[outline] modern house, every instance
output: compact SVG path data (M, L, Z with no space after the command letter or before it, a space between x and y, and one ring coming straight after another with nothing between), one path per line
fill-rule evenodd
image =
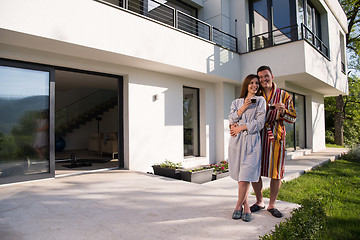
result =
M347 17L337 0L91 0L33 0L29 1L11 0L0 0L0 184L47 178L70 172L98 169L121 168L151 173L153 164L165 161L182 162L183 166L192 166L219 162L226 159L229 135L228 118L231 102L238 97L244 77L255 72L260 65L268 65L272 68L277 86L288 91L293 97L298 115L297 123L286 126L288 152L306 149L317 151L325 148L324 97L348 93L346 66L345 36L347 31Z

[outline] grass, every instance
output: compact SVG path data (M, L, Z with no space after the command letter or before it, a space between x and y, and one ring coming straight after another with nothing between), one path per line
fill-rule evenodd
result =
M330 162L315 170L309 172L294 180L282 184L278 198L280 200L296 203L300 203L307 199L320 199L323 205L327 218L322 234L320 239L360 239L360 147L356 150L351 150L349 154L345 155L342 159ZM264 190L264 196L269 198L269 190Z
M326 144L326 147L329 148L344 148L347 146L343 146L334 144Z

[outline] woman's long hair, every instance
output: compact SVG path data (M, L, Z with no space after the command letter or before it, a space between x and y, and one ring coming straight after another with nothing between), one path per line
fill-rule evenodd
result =
M254 95L258 96L262 96L262 90L258 75L252 74L250 74L244 79L241 91L240 98L245 98L247 96L248 92L248 86L250 83L252 79L256 78L258 80L259 84L259 88L256 94Z

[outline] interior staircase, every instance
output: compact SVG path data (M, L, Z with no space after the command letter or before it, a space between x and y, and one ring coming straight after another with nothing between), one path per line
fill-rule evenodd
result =
M107 97L103 98L104 90L98 90L101 91L91 94L80 101L74 103L69 106L56 112L56 127L55 132L58 137L64 136L69 133L83 125L94 120L105 113L114 108L118 103L118 98L116 92L110 95L107 92ZM77 112L79 114L73 114L69 114L70 109L79 109L79 106L74 107L74 105L84 105L88 108ZM97 103L95 104L90 98L95 99L97 96ZM66 120L62 119L65 115ZM99 97L99 92L101 95L101 97ZM90 104L86 104L87 101ZM72 115L72 117L68 116Z

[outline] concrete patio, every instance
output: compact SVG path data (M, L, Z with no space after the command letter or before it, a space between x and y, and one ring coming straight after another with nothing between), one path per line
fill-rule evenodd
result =
M248 223L241 220L232 220L231 215L237 199L237 183L228 177L203 184L196 184L149 174L125 170L111 170L59 178L0 186L0 235L3 240L80 239L110 239L125 240L140 239L153 240L172 239L176 240L191 239L201 240L238 239L258 239L259 235L263 235L274 229L275 225L289 217L291 212L298 204L278 201L277 206L285 216L280 219L274 218L265 210L252 214L252 221ZM346 149L326 149L326 150L286 161L286 181L291 179L310 169L335 158L346 152ZM254 196L250 196L250 203L254 202ZM266 187L269 181L264 181Z

